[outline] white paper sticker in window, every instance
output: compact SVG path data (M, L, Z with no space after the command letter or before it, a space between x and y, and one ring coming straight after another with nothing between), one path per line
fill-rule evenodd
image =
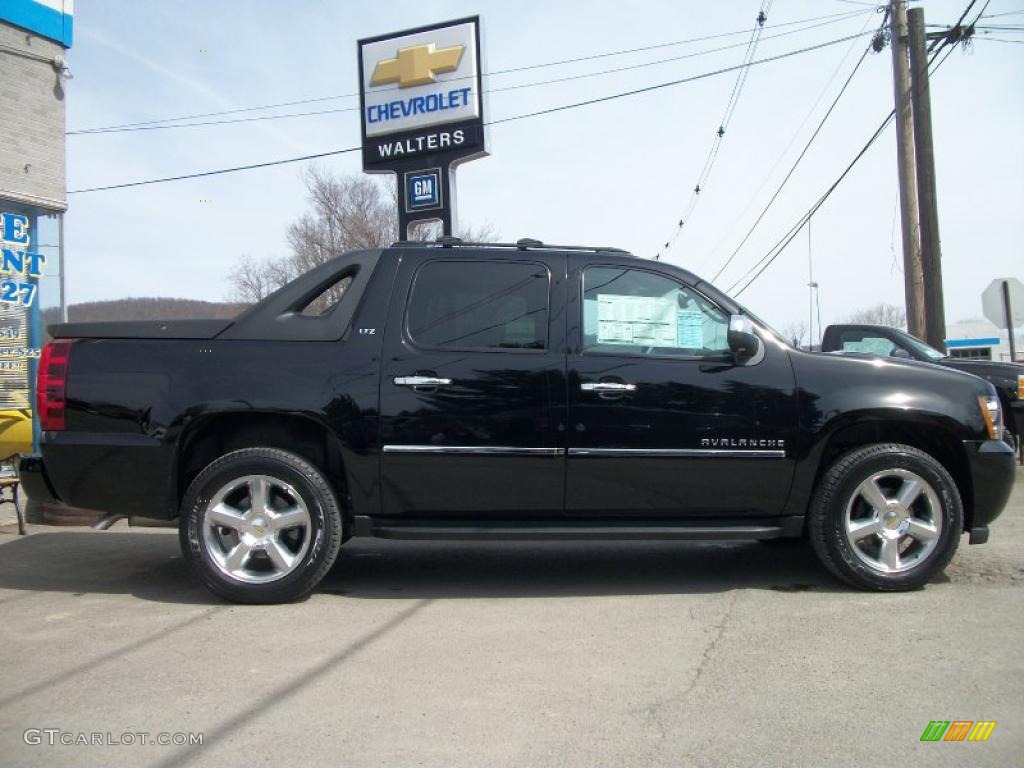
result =
M882 356L889 356L894 347L894 343L886 339L869 337L858 341L847 341L843 343L843 351L856 352L871 354Z
M598 342L604 344L618 344L659 347L675 346L678 333L676 316L677 302L674 294L668 297L623 296L611 294L599 294L597 298L598 332Z
M703 331L704 314L698 310L679 310L677 314L677 341L676 346L683 349L700 349L704 348Z

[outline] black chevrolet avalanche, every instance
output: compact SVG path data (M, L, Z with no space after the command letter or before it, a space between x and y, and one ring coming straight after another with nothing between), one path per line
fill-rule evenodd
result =
M919 588L947 565L965 531L972 543L984 543L1012 488L1014 464L994 386L972 375L907 360L818 354L795 350L749 311L692 273L609 248L547 246L531 239L500 246L444 240L341 255L298 278L233 320L65 324L53 326L38 371L41 455L22 460L22 477L32 499L96 510L100 528L123 516L138 524L178 521L183 554L210 589L237 602L293 601L316 587L349 537L517 539L750 539L807 538L827 569L853 586L879 591Z

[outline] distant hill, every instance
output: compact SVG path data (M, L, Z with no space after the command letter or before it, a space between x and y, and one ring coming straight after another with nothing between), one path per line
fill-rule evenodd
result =
M246 304L201 301L188 299L161 297L140 297L106 301L88 302L68 305L69 320L73 322L114 321L201 319L224 319L233 317L246 308ZM59 311L55 308L49 308L43 311L43 325L59 322Z

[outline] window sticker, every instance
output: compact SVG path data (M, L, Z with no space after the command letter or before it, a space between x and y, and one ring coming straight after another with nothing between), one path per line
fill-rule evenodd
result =
M624 296L612 294L597 294L598 342L604 344L620 344L640 346L670 347L675 346L678 335L677 302L675 295L663 297Z
M889 356L895 345L890 340L879 338L865 338L859 341L845 341L843 344L843 351L864 353L885 356Z
M677 314L677 339L676 346L685 349L700 349L704 347L703 332L704 313L698 310L679 310Z

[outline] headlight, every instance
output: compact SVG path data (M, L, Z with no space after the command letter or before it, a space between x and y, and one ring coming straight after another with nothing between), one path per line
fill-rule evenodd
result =
M987 431L990 439L1002 439L1003 433L1003 426L1001 406L998 397L994 395L978 396L978 402Z
M1017 398L1020 400L1024 400L1024 375L1018 375L1017 380Z

